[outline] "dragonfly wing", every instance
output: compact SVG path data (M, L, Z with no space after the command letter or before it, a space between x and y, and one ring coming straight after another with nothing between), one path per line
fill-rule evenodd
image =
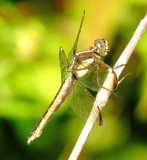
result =
M100 87L99 87L97 79L98 79L98 75L99 69L98 67L94 67L90 69L89 69L88 73L87 73L83 76L80 78L79 79L80 83L84 85L85 87L89 89L97 92L98 91Z
M94 103L95 99L87 89L81 84L76 80L75 80L76 82L74 86L73 87L72 91L68 97L69 104L73 110L74 110L76 114L82 118L87 119L90 114L92 108ZM101 120L100 118L100 122L99 122L101 125ZM101 116L102 115L98 116L101 118Z
M60 66L61 74L61 81L63 82L68 75L68 70L69 64L65 53L63 48L61 47L60 46L59 55Z
M76 53L77 48L80 34L83 23L85 14L85 10L84 10L82 18L79 29L76 39L74 43L74 45L71 51L68 56L69 63L70 62L71 62L73 58L73 57Z
M89 69L88 73L87 73L83 76L80 78L79 79L80 83L90 90L98 92L101 87L102 87L106 77L109 71L108 70L106 67L100 64L98 65L97 65Z
M69 62L73 63L72 62L73 57L76 52L78 43L81 30L85 14L85 10L84 10L80 26L75 42L73 47L71 51L68 56L68 61L64 51L62 47L60 47L59 53L60 67L61 71L61 75L62 83L67 76L68 74L68 68L70 64L69 63Z

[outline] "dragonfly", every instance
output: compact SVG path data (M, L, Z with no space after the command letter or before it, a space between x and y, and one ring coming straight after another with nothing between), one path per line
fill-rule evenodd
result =
M103 39L98 39L94 41L94 46L88 48L90 49L78 52L77 53L77 48L80 34L84 19L85 13L85 11L84 11L77 36L73 47L67 58L62 46L59 50L59 55L61 74L61 82L62 80L61 86L58 91L55 97L51 103L42 117L35 126L31 132L27 142L29 144L41 135L43 129L47 123L58 109L65 99L68 99L70 105L75 112L80 116L85 118L86 116L87 118L90 113L95 99L91 93L88 91L90 90L98 92L99 89L104 81L105 78L111 67L104 62L103 59L109 52L107 41ZM102 117L100 111L99 114L99 124L102 125ZM114 75L115 77L115 72L111 70ZM114 86L112 90L116 88ZM100 110L98 105L97 109L98 108Z

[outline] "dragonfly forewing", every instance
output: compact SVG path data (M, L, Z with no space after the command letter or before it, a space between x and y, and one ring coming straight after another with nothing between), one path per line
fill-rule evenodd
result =
M59 60L60 64L61 78L61 83L63 83L63 81L64 81L67 76L68 78L69 72L70 74L69 67L69 63L67 59L66 55L63 48L61 47L60 46L59 53Z
M109 69L107 65L106 67L104 62L103 64L102 62L98 64L96 65L98 66L95 66L90 69L89 70L85 75L78 79L80 83L90 90L98 92L101 87L103 87L103 84L108 74L110 74L111 71L112 76L116 77L114 79L117 79L115 72L114 73L113 68L109 67ZM116 81L118 80L114 80ZM114 88L116 88L115 86Z
M81 30L83 23L85 15L85 10L84 10L82 18L79 29L76 39L74 43L73 47L68 56L68 60L70 63L71 64L75 54L76 54L76 52L78 44L79 38L81 31Z

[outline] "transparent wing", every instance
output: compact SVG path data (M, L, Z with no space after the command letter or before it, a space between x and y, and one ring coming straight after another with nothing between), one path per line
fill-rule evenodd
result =
M95 99L87 89L81 84L76 80L75 80L76 82L74 86L73 87L72 91L68 97L69 104L71 107L76 113L76 114L82 118L87 119L90 113L94 103ZM101 120L101 115L99 116L100 118L100 122ZM100 123L101 125L101 122Z
M93 67L89 69L88 73L87 73L83 76L80 78L79 79L80 83L87 88L93 91L94 91L98 92L101 87L102 87L106 77L108 73L109 72L107 67L101 64L97 64L99 65Z
M68 73L68 68L69 64L66 56L64 51L62 47L60 47L59 54L60 67L61 73L61 82L63 82L68 75L69 71Z
M75 42L73 47L71 51L68 56L69 63L70 62L71 62L75 53L76 53L78 43L81 30L84 19L85 14L85 10L84 10L82 18L79 29Z
M68 61L64 51L62 47L60 47L59 54L60 67L61 71L61 77L62 83L68 75L68 68L70 64L69 65L69 61L71 64L72 62L73 57L76 52L77 47L80 34L84 18L85 14L85 10L84 10L80 26L75 42L73 47L71 51L68 56Z

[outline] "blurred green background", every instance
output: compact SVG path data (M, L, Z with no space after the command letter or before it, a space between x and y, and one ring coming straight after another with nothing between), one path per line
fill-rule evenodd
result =
M79 42L78 50L85 50L98 38L105 38L109 43L111 54L106 58L106 62L112 66L128 43L141 19L145 16L147 9L147 4L146 0L108 0L110 1L102 0L83 1L73 0L25 0L0 0L0 160L20 160L61 159L63 160L68 158L85 123L85 121L79 118L70 108L68 103L64 103L45 128L42 135L35 142L28 146L26 142L29 134L31 130L42 115L53 98L60 86L61 81L58 54L60 45L64 48L67 55L72 47L76 37L82 15L84 9L86 10L86 14ZM119 86L117 90L118 97L112 95L107 106L102 112L104 123L102 127L96 125L93 129L78 159L93 160L99 159L104 160L143 160L147 159L147 68L147 33L145 33L136 48L122 75L122 77L131 72Z

